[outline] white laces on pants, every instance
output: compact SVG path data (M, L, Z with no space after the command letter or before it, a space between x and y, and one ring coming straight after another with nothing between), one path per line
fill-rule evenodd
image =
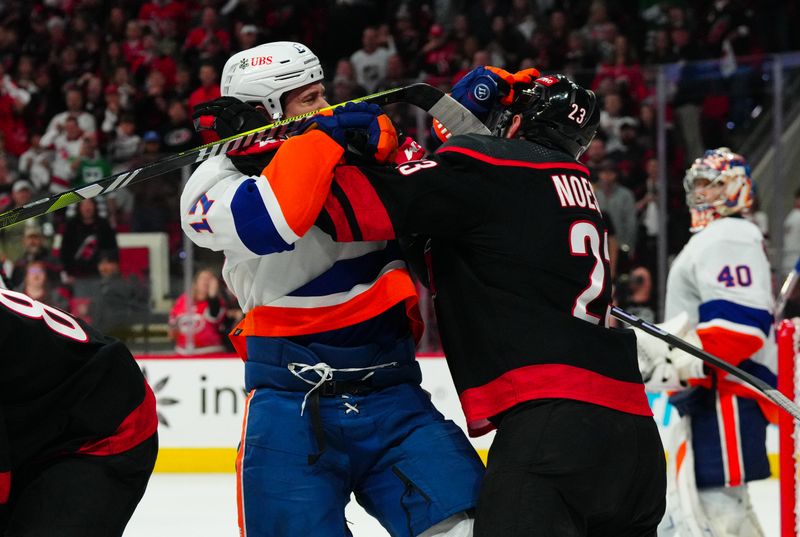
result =
M301 416L303 415L307 400L309 396L326 382L332 380L334 372L358 372L365 371L367 372L359 381L365 380L372 376L376 370L388 367L395 367L399 365L398 362L392 362L361 368L333 368L325 362L320 362L313 365L292 362L287 365L288 370L295 376L306 383L313 386L305 395L301 407ZM315 373L319 376L319 380L308 379L303 376L306 372L311 372Z

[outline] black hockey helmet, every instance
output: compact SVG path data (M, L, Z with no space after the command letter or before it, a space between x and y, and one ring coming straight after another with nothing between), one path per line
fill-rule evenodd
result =
M515 95L511 106L498 106L489 117L486 123L488 128L497 136L503 136L510 125L513 116L519 114L522 120L518 135L530 141L565 151L577 159L585 150L594 136L599 124L600 110L595 93L579 86L561 74L538 77L529 84L516 84L514 90Z

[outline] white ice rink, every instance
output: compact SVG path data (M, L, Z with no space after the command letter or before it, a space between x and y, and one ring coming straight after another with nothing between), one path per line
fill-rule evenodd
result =
M214 537L237 536L235 497L235 478L233 474L162 474L153 474L148 490L129 524L124 537ZM766 537L779 537L778 481L774 479L751 484L751 492L757 512L764 528ZM384 537L389 536L375 520L370 517L352 501L346 512L354 537Z

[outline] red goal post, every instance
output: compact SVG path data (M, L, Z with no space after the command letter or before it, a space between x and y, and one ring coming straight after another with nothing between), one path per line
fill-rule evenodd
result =
M797 462L800 449L800 433L796 421L787 412L779 412L779 458L781 537L797 537L800 515L798 508L798 489L800 485ZM777 334L778 354L778 390L794 402L800 401L800 390L798 359L800 355L800 318L784 319L778 326Z

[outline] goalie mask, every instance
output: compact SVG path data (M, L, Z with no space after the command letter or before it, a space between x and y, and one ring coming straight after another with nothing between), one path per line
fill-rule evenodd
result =
M303 44L292 42L274 42L257 46L240 52L230 57L223 68L220 85L221 95L235 97L254 106L259 105L266 109L268 117L274 120L281 119L284 115L281 97L289 91L310 84L323 81L323 71L318 58Z
M505 136L514 115L519 114L522 120L518 135L530 141L567 152L576 159L585 151L595 134L599 124L600 108L594 93L579 86L561 74L539 77L529 84L516 84L514 88L514 98L512 104L508 107L500 105L494 109L485 123L495 136Z
M698 158L687 171L684 180L687 202L692 218L691 230L695 232L704 228L712 221L722 217L749 213L753 203L754 188L750 174L750 169L745 158L725 147L707 150L702 158Z

